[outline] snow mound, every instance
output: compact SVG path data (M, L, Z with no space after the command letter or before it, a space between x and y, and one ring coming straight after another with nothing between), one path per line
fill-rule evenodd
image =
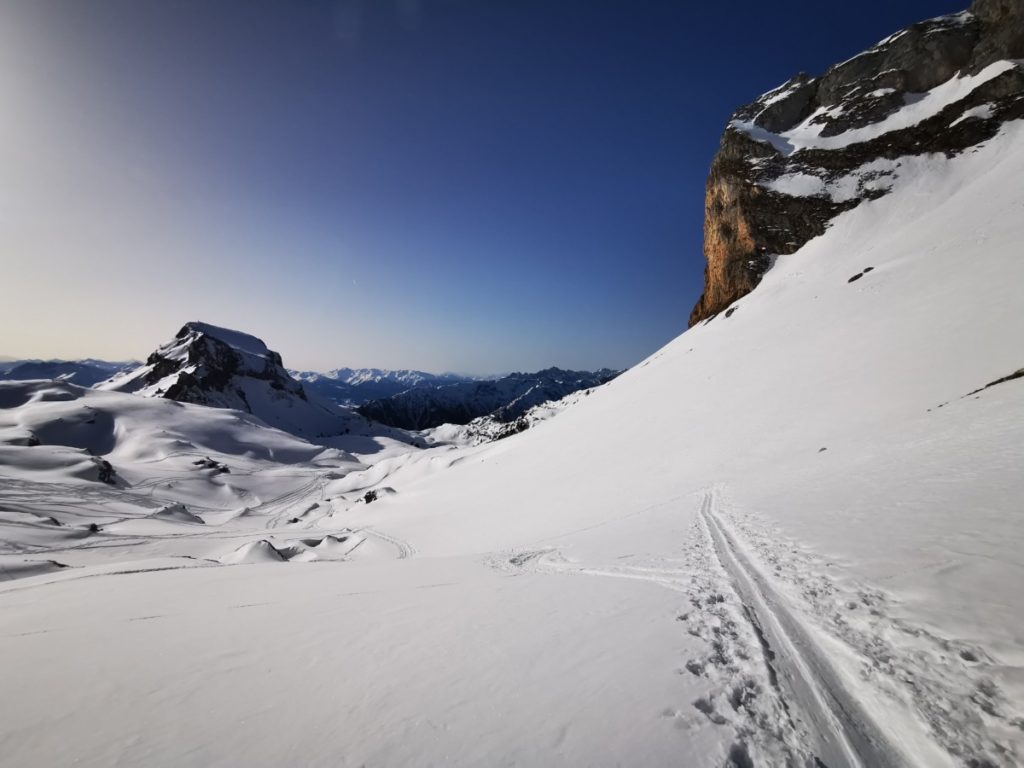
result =
M266 539L248 543L229 553L219 558L219 562L226 564L240 564L284 562L287 558Z
M190 512L184 504L178 503L175 503L165 506L147 517L153 519L163 520L203 525L205 522L202 518Z

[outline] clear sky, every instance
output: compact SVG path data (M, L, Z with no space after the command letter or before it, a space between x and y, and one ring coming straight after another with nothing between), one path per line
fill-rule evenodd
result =
M626 367L681 333L702 284L703 185L722 130L732 110L802 70L817 73L915 20L963 9L967 0L902 0L892 3L738 0L717 3L635 0L1 0L0 13L0 354L21 357L142 357L194 318L260 335L292 367L384 366L481 373L546 367Z

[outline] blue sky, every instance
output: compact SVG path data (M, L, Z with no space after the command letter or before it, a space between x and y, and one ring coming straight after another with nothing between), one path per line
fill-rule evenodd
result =
M966 2L902 0L898 3L739 2L708 4L646 0L344 0L337 2L242 0L7 0L0 9L0 96L15 119L0 128L0 160L8 170L7 191L0 191L0 258L3 262L0 354L19 356L143 357L187 320L200 319L258 334L293 367L386 366L485 373L556 365L579 368L631 366L682 331L702 283L703 185L723 127L732 110L802 70L816 74L912 21L961 9Z

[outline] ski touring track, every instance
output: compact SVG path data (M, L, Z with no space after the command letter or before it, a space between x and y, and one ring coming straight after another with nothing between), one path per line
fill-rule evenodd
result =
M397 551L397 559L408 559L416 554L416 549L409 542L381 532L373 528L363 526L357 529L355 533L364 533L380 540L394 547Z
M769 683L775 690L794 735L801 737L789 746L795 757L810 757L809 764L840 768L893 768L907 764L894 746L890 745L870 716L843 684L823 650L794 616L783 599L743 553L716 514L714 492L705 493L700 510L700 520L712 542L714 554L742 605L742 610L758 641Z
M686 660L679 672L700 678L708 690L688 707L663 711L685 729L695 711L715 726L732 729L732 741L720 764L727 768L782 766L797 768L892 768L941 765L992 768L1022 764L1017 745L1024 719L985 672L985 666L998 664L982 649L938 635L893 616L885 593L860 584L844 585L822 572L829 563L781 537L759 518L734 512L722 502L723 489L716 487L701 492L690 538L682 544L683 558L638 560L596 567L567 560L556 547L519 550L488 558L489 566L511 573L531 572L644 580L687 595L688 606L676 618L708 651Z

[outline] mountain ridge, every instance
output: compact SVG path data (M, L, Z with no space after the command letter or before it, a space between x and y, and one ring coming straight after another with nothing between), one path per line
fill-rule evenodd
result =
M443 384L485 380L489 377L478 377L449 373L437 374L411 369L353 368L343 367L324 372L288 370L290 374L308 388L340 405L351 407L360 405L371 400L383 399L414 388L438 386Z
M607 368L592 372L567 370L551 367L534 373L513 373L495 380L463 382L435 387L410 389L386 399L370 401L359 407L358 412L375 421L405 429L420 430L433 428L445 424L465 425L477 418L488 416L499 422L507 423L525 414L530 408L549 401L556 401L576 391L597 387L614 379L620 373Z

